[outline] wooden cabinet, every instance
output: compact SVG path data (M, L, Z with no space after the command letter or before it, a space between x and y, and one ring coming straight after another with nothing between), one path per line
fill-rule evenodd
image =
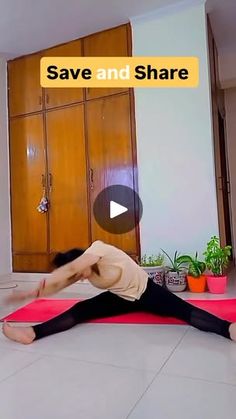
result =
M45 107L48 109L58 107L64 105L72 104L77 102L81 102L83 99L83 88L51 88L49 89L45 89ZM63 45L57 47L51 48L43 52L43 56L48 56L52 57L57 56L68 57L73 56L77 57L81 56L81 40L76 40Z
M35 54L8 62L9 95L9 112L11 117L36 112L42 110L42 89L40 85L40 62L41 54Z
M89 244L89 240L88 221L89 217L88 208L86 155L84 129L84 105L79 105L72 107L48 112L46 118L48 159L49 187L49 194L50 208L49 215L50 237L50 252L68 250L69 248L78 247L86 248Z
M89 165L93 175L93 185L90 191L91 211L97 195L105 188L114 185L123 185L134 189L134 173L133 146L131 133L130 112L130 99L129 94L124 94L100 99L88 102L87 105L88 147ZM92 236L92 241L99 239L119 247L131 254L136 253L137 249L135 230L121 235L108 233L101 228L92 216L91 222Z
M85 38L84 39L84 55L94 57L107 57L111 56L117 57L122 56L126 56L130 55L129 46L129 30L130 30L128 25L122 25L122 26L105 31L94 34ZM105 96L129 90L126 88L87 88L86 91L86 98L89 99Z
M11 195L13 266L14 271L43 272L51 270L50 262L56 252L76 247L87 248L93 240L99 239L117 246L135 257L139 254L138 227L131 232L121 235L109 234L97 225L93 214L93 205L98 193L108 186L119 184L136 189L135 177L136 171L134 138L132 129L133 115L131 108L131 91L127 89L90 89L85 96L85 89L77 88L41 89L39 80L40 56L126 56L130 53L129 42L129 25L123 25L117 28L106 31L35 54L9 62L8 66L9 74L10 155L11 159ZM39 213L37 208L43 195L44 186L49 202L48 213ZM91 176L93 176L93 188L91 188Z
M12 227L12 238L14 253L30 252L31 253L43 253L47 252L47 214L41 214L36 210L42 196L43 190L43 183L45 178L46 168L43 126L43 120L42 115L34 115L16 119L11 121L10 125L11 189Z

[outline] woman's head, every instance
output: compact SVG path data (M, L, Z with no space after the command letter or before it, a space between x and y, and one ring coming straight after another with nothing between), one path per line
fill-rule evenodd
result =
M52 262L54 266L58 268L72 261L80 256L84 253L84 250L79 248L74 248L62 253L62 252L57 253Z

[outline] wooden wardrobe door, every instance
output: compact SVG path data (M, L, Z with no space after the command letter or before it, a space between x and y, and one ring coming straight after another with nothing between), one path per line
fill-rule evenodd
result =
M83 88L51 88L49 89L45 89L45 106L47 109L57 107L82 101L83 99ZM55 57L57 56L68 57L73 56L77 57L81 56L81 40L76 40L57 47L51 48L43 52L43 56Z
M12 220L12 229L13 251L15 253L19 252L40 253L47 252L47 215L38 212L37 207L43 194L42 180L42 176L45 175L45 151L43 129L43 120L41 115L35 115L16 119L11 121L10 126L10 149L11 171L11 198Z
M126 56L130 55L129 52L128 42L129 34L129 25L123 25L122 26L94 34L84 38L84 56L99 57L105 57L112 56L116 57L122 56ZM89 99L99 97L101 97L128 90L128 88L90 88L86 90L86 98Z
M47 131L48 163L49 167L50 201L49 221L50 225L50 252L67 250L74 247L79 247L86 248L89 244L88 212L86 170L86 158L84 128L84 109L83 105L79 105L72 107L48 112L46 117Z
M130 118L130 101L129 94L124 95L109 97L92 101L87 103L88 148L89 162L93 175L93 186L90 191L91 207L92 212L94 202L98 194L105 188L112 185L124 185L134 189L134 168ZM131 254L137 254L136 231L134 230L125 234L112 234L105 231L97 224L93 216L91 217L92 241L99 239L114 245Z
M37 54L32 55L11 61L8 64L9 95L9 108L10 116L22 115L25 114L40 111L42 108L42 89L40 85L40 60L41 56Z

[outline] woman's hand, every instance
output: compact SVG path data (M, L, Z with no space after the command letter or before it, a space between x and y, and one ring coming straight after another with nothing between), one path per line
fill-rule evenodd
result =
M4 302L7 304L10 304L20 302L25 300L30 299L36 298L37 292L37 290L32 290L34 291L13 291L12 294L5 298Z
M13 303L22 302L26 300L31 299L39 298L43 292L46 283L46 279L42 279L44 280L41 280L39 286L35 289L31 291L13 291L12 294L5 299L5 303L9 304Z
M25 292L13 292L10 296L6 298L5 302L9 304L10 303L20 302L29 299L33 299L43 297L47 297L53 295L83 278L87 275L91 273L91 266L92 266L99 261L100 257L90 254L84 254L71 262L53 271L46 279L42 279L39 285L36 290Z

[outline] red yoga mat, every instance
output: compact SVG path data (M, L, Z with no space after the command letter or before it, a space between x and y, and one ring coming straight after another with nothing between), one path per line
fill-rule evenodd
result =
M30 303L10 314L3 319L11 322L24 322L37 323L46 321L62 313L79 301L78 299L62 300L64 299L39 299ZM142 312L127 314L104 318L92 321L92 323L99 323L142 324L185 324L184 322L174 318L164 317ZM236 299L230 299L228 300L187 300L192 304L211 313L231 322L236 321Z

